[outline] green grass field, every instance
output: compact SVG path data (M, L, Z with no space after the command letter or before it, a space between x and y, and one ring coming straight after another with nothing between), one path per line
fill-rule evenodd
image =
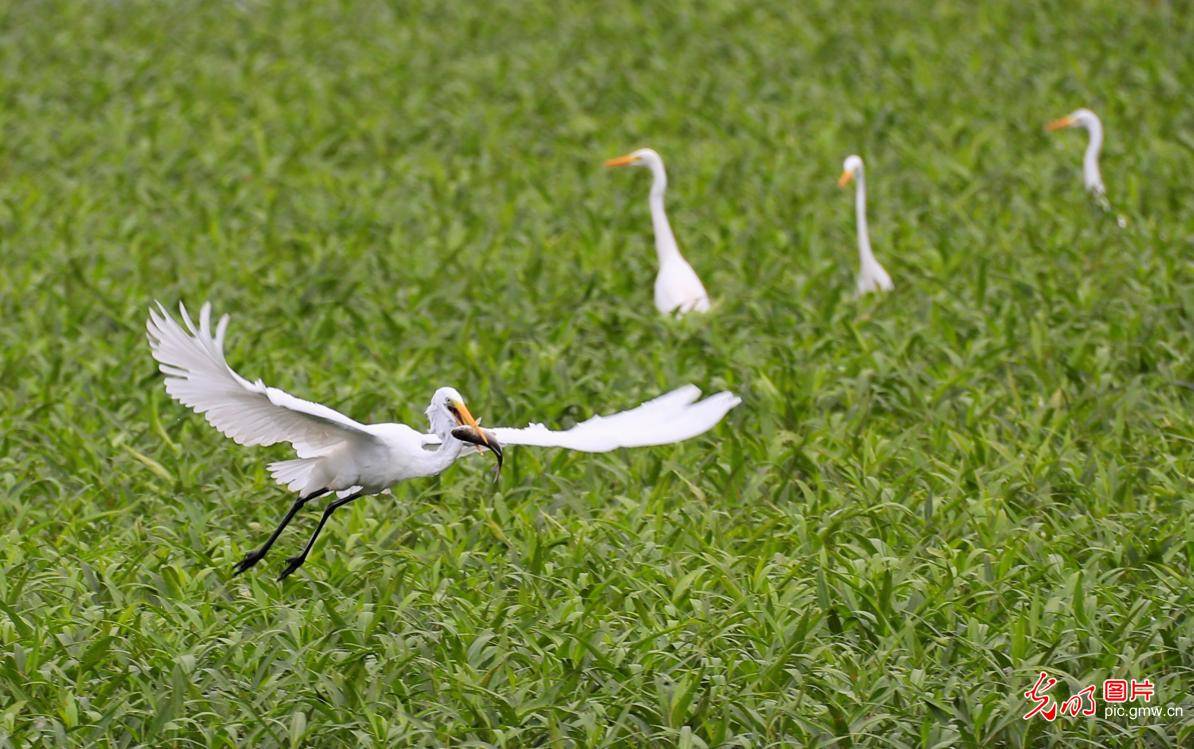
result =
M561 8L549 2L350 4L27 2L0 12L0 746L1040 746L1194 745L1194 407L1194 13L1189 2L895 3L716 1ZM306 510L263 564L235 579L230 568L268 533L291 501L264 470L288 449L241 449L166 395L144 339L145 314L152 299L232 313L229 361L243 373L367 420L418 424L436 386L454 384L485 423L568 425L596 410L620 410L685 382L741 393L745 402L711 433L681 445L595 455L512 447L500 487L481 458L337 513L308 564L282 585L273 578L312 530L319 511ZM603 171L601 160L649 144L668 160L672 226L716 304L706 318L667 321L651 305L654 262L643 172ZM1057 698L1108 678L1150 678L1162 709L1184 706L1184 717L1083 717L1025 721L1025 693L1042 669L1061 679ZM833 184L848 153L867 158L872 238L897 290L855 301L852 197ZM1123 231L1081 191L1082 132L1043 133L1043 124L1082 105L1100 112L1107 130L1102 170Z

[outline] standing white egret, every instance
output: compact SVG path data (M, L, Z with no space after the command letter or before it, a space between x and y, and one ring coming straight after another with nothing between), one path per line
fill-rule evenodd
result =
M663 314L698 312L708 311L710 305L709 298L703 285L694 270L681 254L665 212L664 201L667 179L663 162L658 153L648 147L605 162L605 167L638 166L647 168L652 172L653 180L649 195L649 205L654 231L656 248L660 266L654 289L656 307Z
M220 431L241 445L269 445L285 442L293 447L298 458L268 465L274 479L299 495L264 545L246 555L234 570L240 574L263 559L287 525L307 502L334 491L339 496L329 502L313 535L300 555L289 558L279 579L285 578L303 564L332 512L361 496L377 494L406 479L439 474L472 449L470 443L488 448L496 455L500 472L503 442L593 452L677 442L707 432L741 401L736 395L723 391L698 402L700 390L689 384L625 412L593 418L565 431L551 431L536 423L526 428L481 429L455 388L439 387L426 411L431 431L425 434L401 423L362 424L328 407L294 397L281 390L244 379L227 365L222 346L229 318L223 315L213 331L210 304L203 304L197 327L180 303L185 329L160 304L150 310L147 326L150 348L165 377L166 391L171 397L201 414Z
M844 160L843 171L838 182L839 187L844 187L853 179L856 183L856 193L855 197L857 237L860 265L857 280L857 293L861 295L878 290L889 291L893 288L893 283L888 273L875 257L870 244L866 213L866 197L864 168L862 159L856 155L850 155Z
M1081 127L1087 130L1089 138L1083 161L1083 179L1086 190L1096 196L1105 196L1105 188L1101 175L1098 161L1103 138L1103 129L1100 119L1091 111L1082 107L1066 116L1053 121L1045 125L1048 132L1066 128Z

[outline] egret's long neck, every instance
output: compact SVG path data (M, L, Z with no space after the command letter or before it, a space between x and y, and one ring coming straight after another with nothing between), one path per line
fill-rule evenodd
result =
M667 184L666 171L661 163L651 163L650 168L653 176L653 180L649 196L649 204L654 232L657 254L661 263L680 256L677 243L671 228L665 211L664 200Z
M437 450L426 452L423 457L423 467L427 475L435 475L441 473L452 465L458 460L466 444L450 435L441 436L442 442Z
M866 212L866 194L864 173L860 168L856 177L856 193L855 197L856 211L856 221L857 237L860 259L864 261L875 260L870 244Z
M1088 123L1086 128L1089 134L1089 141L1084 156L1083 170L1085 187L1089 190L1100 192L1104 191L1098 160L1103 140L1103 132L1101 124L1097 119Z

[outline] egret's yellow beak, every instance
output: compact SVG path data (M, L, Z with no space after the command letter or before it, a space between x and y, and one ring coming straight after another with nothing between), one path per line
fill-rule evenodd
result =
M853 178L853 172L849 170L845 170L840 176L837 183L839 187L845 187Z
M1052 121L1047 124L1045 129L1048 131L1054 131L1073 126L1074 122L1072 118L1067 116Z
M450 401L448 404L449 409L459 425L464 426L468 426L480 431L479 424L462 401Z
M633 164L636 158L633 154L626 155L604 161L604 167L614 167L627 166Z

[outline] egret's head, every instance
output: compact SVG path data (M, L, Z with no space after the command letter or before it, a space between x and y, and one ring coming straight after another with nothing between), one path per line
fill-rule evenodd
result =
M1098 117L1089 109L1081 108L1073 112L1066 116L1050 122L1046 126L1046 130L1053 131L1066 128L1077 127L1081 127L1089 129L1099 126Z
M435 392L426 413L428 417L433 431L442 438L451 433L451 430L459 426L469 426L475 428L479 425L466 406L463 398L456 389L449 387L442 387Z
M860 156L854 155L850 155L845 160L843 164L843 171L839 178L838 183L839 187L845 187L851 180L855 179L862 173L863 167L863 162Z
M443 387L436 391L426 412L433 432L446 442L449 437L490 449L498 459L499 472L503 456L501 447L488 431L483 429L467 408L461 395L455 388ZM463 428L463 432L453 431Z
M636 166L645 167L662 167L662 160L658 153L652 149L648 148L642 148L625 155L612 159L606 161L604 165L608 167Z

